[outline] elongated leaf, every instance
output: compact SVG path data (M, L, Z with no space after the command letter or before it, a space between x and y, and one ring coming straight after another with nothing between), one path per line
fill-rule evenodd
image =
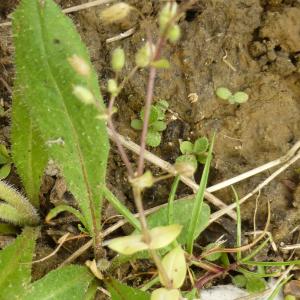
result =
M18 92L19 88L15 86L12 113L12 132L11 136L12 148L12 157L25 188L27 197L34 206L39 206L39 195L41 180L48 158L43 142L37 130L33 128L33 123L24 104L22 103L21 98L26 97L26 94L20 95Z
M0 251L0 299L5 300L22 299L17 296L21 295L25 286L29 284L31 279L31 263L34 249L35 245L35 241L37 237L38 229L29 227L24 229L21 235L16 239L14 243L6 247L4 250Z
M150 300L150 295L146 292L128 286L114 279L109 279L105 281L105 282L108 289L111 294L111 296L112 300Z
M55 270L47 274L46 276L27 287L24 293L22 296L22 300L60 300L64 299L69 300L82 300L88 289L90 283L93 279L93 275L90 273L86 267L80 266L71 265L60 269Z
M108 139L104 121L95 118L99 113L93 105L87 105L79 101L72 93L74 86L82 86L90 89L97 100L99 108L103 108L102 98L100 93L96 74L92 67L90 76L83 76L76 72L67 60L76 55L90 65L88 53L72 23L60 10L52 0L23 0L14 15L13 29L15 37L17 78L16 83L23 101L27 108L31 118L37 126L42 138L47 146L50 158L57 162L65 177L69 189L74 195L88 224L88 229L92 235L99 230L100 223L101 195L99 184L104 183L108 153Z

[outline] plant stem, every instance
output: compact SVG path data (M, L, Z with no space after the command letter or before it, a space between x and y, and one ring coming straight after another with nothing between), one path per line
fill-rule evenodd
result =
M135 205L137 208L139 214L139 218L141 225L142 232L143 238L145 243L149 245L151 244L151 238L150 233L148 229L145 213L142 202L141 190L137 187L133 187L133 193L134 197ZM149 248L149 253L153 260L159 272L163 278L165 283L166 281L168 286L166 287L171 288L172 285L170 280L163 266L160 258L154 249Z

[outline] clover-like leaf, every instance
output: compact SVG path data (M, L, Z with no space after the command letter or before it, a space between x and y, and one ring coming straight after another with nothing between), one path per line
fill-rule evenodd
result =
M131 127L136 130L142 130L143 126L143 121L139 119L133 119L131 122Z
M184 155L180 155L182 156L177 157L176 162L175 164L184 163L184 164L188 164L195 170L196 170L198 165L196 157L194 155L186 154Z
M180 245L178 246L172 250L163 258L162 263L168 277L172 283L172 287L175 288L180 288L185 280L187 268L186 263L184 252ZM159 273L160 282L166 287L168 283L165 280L163 276Z
M156 107L152 105L151 108L149 118L149 125L150 125L157 121L159 116L159 112L157 108ZM140 116L141 120L144 121L144 107L141 111Z
M203 153L198 155L197 156L197 161L202 164L205 164L207 157L207 153Z
M0 145L0 164L5 164L10 162L11 161L8 150L7 149L5 145L1 144Z
M248 98L249 98L248 94L244 93L246 92L239 91L237 92L233 95L234 102L237 103L243 103L247 102Z
M227 88L223 87L219 87L218 89L217 87L216 94L219 98L220 98L224 100L228 100L228 98L232 95L231 91Z
M155 105L157 108L164 112L166 112L167 108L168 110L169 104L166 100L159 100Z
M180 298L180 294L179 290L175 289L170 289L161 288L154 290L151 295L151 300L179 300Z
M155 131L164 131L166 128L166 123L163 121L158 121L154 122L151 126L151 129Z
M180 143L180 150L182 154L191 154L193 151L193 143L192 143L189 141L184 141Z
M200 137L202 138L198 138L195 142L194 144L193 151L194 153L199 154L204 152L207 151L207 150L209 146L209 142L207 138L205 137Z
M160 145L161 141L161 134L159 132L149 129L147 134L146 141L147 145L152 147L156 147Z

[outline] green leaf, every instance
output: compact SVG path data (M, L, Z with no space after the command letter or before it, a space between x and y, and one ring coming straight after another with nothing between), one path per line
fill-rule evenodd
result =
M206 137L202 137L200 138L199 138L195 141L193 149L193 152L197 154L202 154L200 153L206 152L209 146L209 142L207 138Z
M169 106L169 103L165 100L159 100L155 105L156 107L164 113L166 112Z
M148 146L155 147L159 146L161 142L161 134L158 132L152 130L148 130L147 136L146 138L146 142Z
M232 95L231 91L227 88L223 87L219 87L218 89L217 87L216 94L219 98L220 98L224 100L228 100L228 98Z
M247 102L248 98L249 98L248 94L247 94L244 92L238 91L240 92L236 92L233 96L235 102L238 103L243 103Z
M246 288L248 292L252 293L256 293L264 291L266 288L266 283L264 279L260 278L248 277L247 279Z
M11 170L11 164L6 164L1 167L0 168L0 180L3 179L5 179L9 174Z
M154 61L151 63L151 67L152 66L159 69L166 69L170 68L170 62L166 59L162 59Z
M194 155L184 154L186 155L182 155L176 158L176 163L183 162L188 163L186 164L191 164L196 171L198 165L196 157Z
M12 132L11 136L12 146L12 157L25 189L27 197L32 204L37 207L39 206L39 195L42 176L48 160L48 156L42 139L36 128L34 128L32 119L29 115L26 107L22 101L24 101L26 96L20 93L20 88L16 87L15 86L12 109Z
M216 252L211 254L210 254L206 256L205 257L206 260L211 261L215 261L219 259L221 257L222 253L223 252ZM216 244L215 243L211 243L209 244L205 247L205 251L212 249L216 247Z
M135 119L131 121L131 127L136 130L142 130L143 126L143 121L139 119Z
M188 300L195 300L197 297L197 289L195 288L194 287L191 291L187 292L183 292L184 297Z
M155 106L151 105L151 108L149 118L149 126L158 120L159 115L159 111ZM140 116L142 121L144 121L144 107L141 111Z
M23 231L12 244L3 249L0 253L0 280L1 300L25 299L22 296L24 288L30 283L31 277L31 263L33 256L36 237L37 239L38 229L36 228L27 227Z
M189 141L184 141L180 143L180 150L182 154L191 154L193 151L193 143L192 143Z
M202 153L204 154L197 155L197 161L202 164L205 164L207 157L207 153Z
M164 131L166 128L166 123L163 121L158 121L154 122L151 126L151 129L155 131Z
M112 300L150 300L150 294L148 293L135 288L130 287L116 280L111 278L104 281L111 295Z
M10 162L11 160L7 149L5 145L1 144L0 145L0 164L5 164Z
M246 286L247 282L247 278L243 275L237 275L232 278L232 283L236 286L240 288L242 288Z
M88 289L90 283L93 279L93 275L89 272L87 268L82 266L71 265L63 268L52 271L45 276L41 279L33 283L27 287L25 292L22 296L22 300L43 300L47 299L56 300L64 299L73 300L82 300Z
M193 208L195 199L190 199L182 201L174 201L174 214L173 218L176 224L179 224L183 226L182 230L177 240L182 245L186 244L187 232L190 219L191 211ZM161 208L156 212L147 217L147 222L150 229L160 226L168 225L168 206ZM210 213L210 207L204 202L202 208L195 232L195 236L198 236L207 226L209 221Z
M67 60L71 57L77 55L90 65L88 53L80 38L71 20L64 15L56 4L51 0L40 1L36 0L23 0L14 15L13 22L13 27L15 39L16 56L16 85L20 89L19 94L28 110L30 117L35 123L48 150L49 156L59 165L65 178L69 189L75 197L86 220L90 234L94 235L99 229L100 223L102 191L97 186L105 181L106 167L109 149L105 121L96 119L99 112L94 105L86 105L77 99L73 94L73 86L79 86L88 87L98 101L99 109L105 109L99 89L96 73L92 70L90 76L82 76L75 71Z

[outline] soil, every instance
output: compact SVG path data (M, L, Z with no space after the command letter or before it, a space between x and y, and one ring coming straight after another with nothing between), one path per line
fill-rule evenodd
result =
M182 29L182 38L177 45L166 45L163 55L171 61L172 69L160 71L156 80L154 100L164 99L168 101L172 112L168 112L168 124L160 147L151 150L160 157L172 163L179 154L179 140L193 140L201 136L211 136L214 131L217 133L209 185L228 179L284 155L300 138L300 1L292 0L237 0L231 1L209 0L198 0L179 22ZM156 38L158 30L155 20L160 5L158 1L142 0L132 0L127 2L137 7L146 18L142 21L133 13L129 19L117 25L104 25L99 18L100 7L70 14L90 51L93 63L98 72L104 96L106 80L112 76L109 64L111 50L119 46L125 49L127 56L127 63L123 75L128 74L134 64L134 54L145 41L147 29ZM266 201L270 199L272 212L270 230L277 244L294 242L293 230L300 225L300 176L298 171L299 161L280 175L261 191L258 209L257 224L258 228L263 228L266 218ZM130 121L137 116L143 104L147 79L147 70L140 70L125 88L117 102L118 112L115 121L120 133L138 142L138 133L130 127ZM14 71L12 59L13 53L10 28L0 28L0 98L5 109L10 108ZM124 167L115 149L112 148L109 165L108 182L120 199L133 208L131 194ZM222 85L233 91L246 91L249 96L248 102L240 105L231 105L215 97L215 89ZM144 201L147 208L166 202L171 182L162 182L146 192ZM271 170L236 185L239 196L245 195L270 174ZM252 230L255 196L242 206L242 217L245 231ZM9 145L9 119L5 117L0 119L0 141ZM14 8L17 1L0 1L0 17L3 22ZM105 40L133 27L136 33L125 39L110 44ZM228 203L233 202L231 188L215 193L219 198ZM62 7L69 7L87 1L62 0L58 1ZM226 230L232 233L232 223L228 218L224 223L226 228L218 227L217 233ZM191 193L190 189L182 185L177 196L184 196ZM49 199L55 184L50 182L50 187L44 195ZM192 103L188 96L192 93L197 94L198 100ZM114 214L112 208L106 207L106 218ZM206 239L211 239L210 235L217 228L211 227ZM12 182L17 182L14 173L7 179ZM154 173L160 173L159 169L151 167ZM49 248L54 246L50 243L45 243ZM64 257L58 256L58 260L62 261ZM57 180L56 176L52 176L53 181ZM71 244L76 250L78 245Z

